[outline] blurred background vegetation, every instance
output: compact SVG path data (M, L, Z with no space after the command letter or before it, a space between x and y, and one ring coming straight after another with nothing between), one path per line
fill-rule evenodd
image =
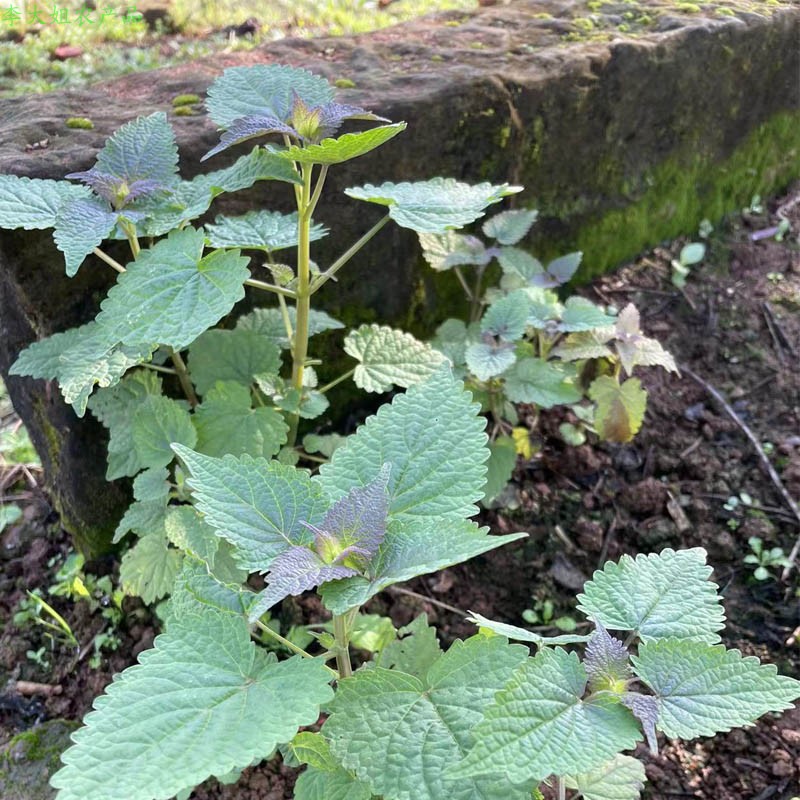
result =
M282 38L364 33L435 11L472 9L478 5L477 0L140 0L29 0L24 7L20 1L0 0L0 96L9 97L32 92L44 92L65 87L83 86L128 73L166 66L213 53L247 49Z

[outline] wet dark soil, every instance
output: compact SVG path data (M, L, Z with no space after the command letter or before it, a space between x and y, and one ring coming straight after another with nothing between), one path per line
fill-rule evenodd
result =
M659 248L583 291L599 301L621 307L631 301L641 310L644 332L659 339L685 368L680 377L652 368L639 374L651 397L643 430L630 445L609 445L590 440L579 448L565 445L557 432L564 412L544 413L531 433L539 451L530 462L518 464L513 489L504 508L485 512L484 519L497 532L527 530L530 538L465 564L412 582L401 592L387 592L372 601L369 611L389 614L398 626L426 611L447 642L475 631L453 608L523 625L522 611L553 603L553 617L574 616L574 595L597 567L624 554L700 545L706 548L724 597L728 620L724 643L778 665L780 671L800 678L800 606L797 569L783 581L778 567L766 581L757 581L744 561L752 535L788 554L800 534L800 524L787 507L740 428L691 376L689 370L717 389L763 445L790 495L800 500L800 294L800 193L776 200L764 214L746 212L709 237L707 261L693 269L683 292L670 284L670 262L685 241ZM0 694L0 746L15 733L51 717L80 718L109 680L151 644L156 627L150 612L129 600L119 648L91 670L84 651L60 647L45 671L24 655L42 645L39 629L16 628L10 619L26 589L50 584L54 557L65 554L69 546L41 497L29 523L4 534L0 583L0 681L31 680L63 688L60 694L21 696L8 689ZM663 743L660 756L641 753L646 762L650 800L790 800L800 788L800 709L779 717L768 715L752 728L686 743ZM247 771L238 785L221 787L212 781L194 792L196 800L276 800L292 797L293 772L273 761ZM90 643L102 620L78 606L59 604L81 643ZM793 232L782 243L757 232L777 224L782 215L790 220ZM319 607L311 598L299 606L314 614ZM99 574L116 568L111 564L91 565ZM522 417L533 421L533 410L522 408Z

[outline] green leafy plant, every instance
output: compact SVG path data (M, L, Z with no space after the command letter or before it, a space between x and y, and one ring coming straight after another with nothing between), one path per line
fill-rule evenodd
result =
M518 245L536 220L536 210L509 210L496 215L483 224L483 233L495 241L489 248L476 237L453 232L420 234L420 240L426 260L435 271L453 270L472 306L470 323L449 318L439 328L431 344L447 356L491 418L491 456L485 501L490 501L504 489L516 462L515 452L530 459L531 451L527 428L519 428L514 403L526 403L540 409L569 405L579 422L562 424L560 432L569 444L582 444L588 430L611 442L627 442L638 432L644 417L648 395L632 372L636 366L658 366L677 372L673 358L656 340L643 335L638 311L631 303L616 315L582 297L571 295L562 302L555 290L573 278L583 256L577 251L543 264ZM483 288L485 268L496 258L503 272L500 287ZM468 265L475 273L469 278L463 269Z
M778 547L765 549L761 537L753 536L748 538L748 542L751 552L744 557L744 563L755 566L753 577L758 581L765 581L775 577L769 570L779 567L785 568L791 565L782 548Z
M311 260L311 244L328 232L312 218L331 168L376 149L404 130L405 123L392 123L364 109L336 102L331 84L302 69L264 65L226 70L208 90L209 115L224 131L206 158L255 138L268 139L226 168L185 181L177 175L178 152L166 115L158 112L125 125L110 138L91 169L69 175L76 183L0 176L0 226L54 229L54 241L64 255L67 273L73 276L92 255L119 273L95 320L35 343L20 354L11 372L58 382L64 397L80 416L89 408L109 431L107 479L132 477L134 501L115 530L115 543L132 532L139 539L121 560L122 589L151 603L168 595L183 560L183 529L167 514L188 496L170 444L179 443L210 457L245 455L293 464L303 457L312 465L326 460L339 440L310 433L308 454L299 443L300 422L317 418L328 410L328 390L349 378L364 392L382 392L412 385L431 375L445 359L438 351L403 332L378 324L363 325L345 334L341 347L356 365L322 383L327 365L309 354L310 338L344 325L312 305L312 299L389 220L416 231L442 232L480 218L487 206L520 189L503 184L470 186L448 179L349 188L348 196L384 207L386 214L325 270ZM237 217L219 216L204 228L191 225L221 193L242 190L267 179L289 187L297 208L292 215L257 209ZM242 315L232 328L214 328L245 296L245 287L272 297L277 304ZM101 244L126 241L133 260L123 267ZM252 276L244 250L263 260L268 281ZM341 126L355 119L372 127L339 135ZM276 252L294 250L293 264L275 258ZM185 398L173 397L179 386Z
M198 555L185 560L169 606L166 631L136 665L118 676L63 756L65 766L52 779L60 800L98 800L112 795L138 800L187 796L191 787L213 774L231 780L240 769L280 752L286 763L304 767L295 787L295 798L462 798L531 797L545 781L558 784L560 796L639 798L645 769L627 752L643 738L656 750L659 736L690 739L749 724L766 712L786 709L800 694L800 683L718 644L725 616L701 548L610 562L585 586L577 607L595 627L591 634L548 637L472 614L480 633L443 651L424 617L399 632L389 629L372 639L373 658L354 669L350 648L362 604L391 584L468 558L521 536L491 536L467 520L482 492L487 452L477 405L445 370L385 406L349 439L313 479L299 468L244 457L213 458L176 444L193 489L195 507L186 530ZM303 650L260 621L259 615L281 597L314 588L333 617L329 630L318 634L314 649ZM261 592L221 579L216 556L224 551L247 572L267 573L267 586ZM266 634L295 654L281 661L252 640ZM316 732L298 730L319 723L323 707L326 719ZM624 631L624 642L608 631Z

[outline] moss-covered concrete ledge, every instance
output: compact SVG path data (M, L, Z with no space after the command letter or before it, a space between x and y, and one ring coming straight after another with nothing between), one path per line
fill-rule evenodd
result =
M528 190L516 201L540 209L542 215L529 244L545 254L577 246L585 251L586 275L602 271L667 236L692 230L702 217L716 218L758 193L768 194L800 173L800 8L791 0L702 3L616 0L518 0L468 13L448 13L365 36L344 39L286 40L250 52L217 56L161 71L139 74L90 89L0 101L0 171L49 179L89 167L106 136L135 115L167 110L178 132L184 175L201 172L199 158L218 138L206 116L176 116L171 100L179 94L201 94L224 67L260 62L286 63L315 70L341 85L343 98L410 124L407 132L376 153L333 171L317 218L334 228L334 234L314 248L322 265L371 224L380 212L345 198L339 190L358 182L425 178L439 173L464 179L521 182ZM0 238L0 372L3 376L21 349L33 340L90 319L113 276L99 263L85 266L74 281L65 278L62 260L46 232L1 233ZM79 421L62 403L56 387L12 378L8 388L42 455L54 497L67 526L91 542L113 528L126 489L103 484L102 430L89 419ZM374 240L323 301L350 320L378 317L423 330L447 312L449 288L421 268L415 236L390 228ZM235 214L254 204L287 209L286 187L261 187L223 201L216 209ZM91 119L94 129L74 129L65 123L72 116ZM228 164L221 155L211 169Z

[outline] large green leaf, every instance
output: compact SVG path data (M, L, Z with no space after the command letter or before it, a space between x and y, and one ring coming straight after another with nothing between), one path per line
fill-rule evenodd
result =
M120 277L104 302L97 321L113 330L117 340L127 345L160 344L179 349L186 347L207 329L219 321L244 295L243 283L249 276L246 259L236 251L215 251L203 258L205 232L188 227L171 233L168 238L141 252L139 256Z
M578 402L582 397L582 393L573 380L573 375L561 364L531 357L518 360L504 376L506 396L513 402L522 403L534 403L543 408L549 408L558 405Z
M490 502L502 492L511 478L517 459L516 445L511 437L502 435L489 445L490 455L487 465L487 476L483 500L484 504Z
M59 211L64 202L89 198L92 192L86 187L64 181L34 179L12 175L0 175L0 228L13 229L22 228L26 230L53 228Z
M319 143L301 147L295 145L275 153L289 160L301 164L318 164L331 165L341 163L363 155L377 148L407 128L406 123L402 122L394 124L381 126L364 131L345 134L336 138L327 138Z
M129 368L149 359L155 347L144 343L129 346L121 345L114 333L95 321L34 343L21 353L10 369L10 374L58 381L64 399L73 406L79 417L84 415L88 400L95 386L110 387L117 383Z
M419 238L425 259L435 271L444 271L460 265L487 265L492 257L481 241L473 236L459 234L451 229L442 234L420 233Z
M236 247L247 249L258 249L271 252L296 246L298 237L297 212L290 214L262 210L249 212L242 216L235 217L217 216L214 224L205 225L209 243L213 247L225 248ZM327 234L327 230L324 226L311 224L308 241L318 240Z
M168 472L166 468L150 468L141 473L133 481L134 502L126 510L115 531L113 541L118 543L130 530L142 536L162 530L167 508L169 493Z
M517 357L514 346L506 342L497 343L484 341L469 345L464 352L464 359L469 370L479 381L487 381L503 373L514 365Z
M489 777L452 778L446 768L462 758L473 743L472 729L480 719L484 708L526 657L526 649L497 638L477 636L464 642L458 641L430 667L422 679L380 667L361 671L339 683L337 695L323 729L333 754L361 780L369 784L374 793L395 800L523 800L530 797L532 785L514 785L497 772Z
M350 772L342 767L330 752L329 744L321 735L308 732L300 732L290 744L290 752L300 763L307 764L308 768L299 777L294 788L294 800L370 800L372 793L368 786L359 780Z
M583 800L639 800L646 778L644 764L635 758L620 754L607 763L589 772L566 776L565 781L567 788L578 791Z
M183 403L159 394L147 396L135 410L131 427L132 441L137 454L139 463L146 468L166 466L175 458L171 448L171 443L179 443L191 448L196 442L197 435L190 416Z
M318 106L331 102L334 97L334 89L325 79L306 70L287 66L267 65L228 68L214 82L208 90L207 108L212 119L219 127L227 128L237 119L251 115L268 113L280 119L287 117L292 107L294 92L309 106Z
M376 656L375 663L379 666L408 674L423 680L433 663L441 657L442 651L436 633L436 629L429 625L426 614L422 614L397 631L397 638L384 647Z
M481 324L481 332L490 334L507 342L516 342L525 334L530 307L530 300L524 291L518 290L507 295L492 303L484 314Z
M442 368L426 382L412 387L405 394L396 396L390 404L385 405L335 452L330 463L323 465L317 480L331 498L337 499L356 487L365 485L375 478L385 463L393 465L389 484L390 518L412 521L430 517L443 524L446 519L459 520L477 513L475 503L483 497L488 451L485 446L484 420L478 416L479 407L447 368Z
M55 220L53 237L57 247L64 254L67 276L72 277L76 274L86 257L108 237L117 224L118 214L113 211L108 203L97 197L67 201L61 208Z
M178 445L174 449L191 474L186 483L194 490L194 504L205 516L207 522L235 547L236 561L249 571L266 571L275 557L294 545L307 545L313 542L313 533L301 523L318 524L329 504L317 485L313 484L306 472L276 462L248 456L212 458Z
M268 458L277 454L287 438L288 427L282 416L276 409L269 407L251 408L251 393L247 387L234 383L217 383L204 398L202 404L197 407L193 418L197 433L197 450L207 455L219 457L229 454L236 456L246 454Z
M610 630L635 630L644 642L663 637L686 639L712 644L719 641L718 631L724 627L724 612L714 584L708 580L713 570L706 563L706 552L701 547L678 551L667 549L658 554L638 555L635 559L624 554L617 563L609 562L585 584L583 593L578 596L578 609Z
M615 317L608 315L599 307L585 298L578 296L571 296L565 303L559 326L560 330L568 332L586 331L598 328L605 328L615 323Z
M96 167L99 171L127 181L147 179L168 183L178 170L178 152L174 134L164 112L157 112L146 117L140 117L118 129L98 154Z
M284 321L280 309L276 308L259 308L240 318L237 324L237 329L253 331L268 338L284 350L290 346ZM308 320L310 337L331 330L343 329L344 325L330 316L326 312L311 309ZM296 323L296 309L292 306L288 308L290 321L294 330Z
M86 726L73 735L74 745L61 756L65 766L51 779L59 800L107 800L111 797L129 800L167 800L186 787L197 785L211 775L221 775L269 755L278 743L289 741L300 726L316 723L320 707L332 698L328 674L321 661L296 657L280 662L254 645L245 619L209 610L174 621L169 631L156 639L155 648L142 654L139 665L129 668L117 677L86 718Z
M450 775L461 778L501 772L512 781L543 780L552 774L561 775L595 769L622 750L633 748L642 735L634 717L624 706L610 698L583 699L587 681L586 673L576 654L557 648L545 648L522 665L486 710L484 718L474 730L475 746Z
M138 540L134 546L123 554L120 565L120 581L123 591L127 594L140 597L144 603L150 604L162 598L171 591L176 577L181 568L182 558L180 551L170 547L166 535L156 532L144 536Z
M364 325L351 331L344 340L344 351L360 362L355 370L354 381L358 387L370 392L387 392L394 386L408 387L421 382L430 377L444 362L442 354L409 334L389 327L372 324Z
M500 201L508 195L521 191L521 187L504 184L496 186L486 183L471 185L459 182L453 179L437 177L423 182L394 184L388 182L379 186L369 185L346 189L345 193L351 197L389 207L389 214L397 224L420 233L444 233L449 229L462 227L482 216L486 207Z
M340 614L356 606L362 605L371 597L391 585L407 581L416 576L432 573L468 560L495 548L526 537L527 533L517 533L500 536L489 535L489 529L466 520L458 520L444 517L440 519L423 518L390 521L384 541L377 558L373 561L370 578L354 577L325 584L320 591L326 606L332 613Z
M654 691L659 707L657 727L670 737L689 739L699 736L709 736L737 727L749 725L768 711L783 711L792 707L792 702L800 696L800 681L778 674L775 665L761 664L756 657L743 657L738 650L727 650L721 645L712 646L696 641L669 639L642 644L632 660L636 674Z
M199 394L204 395L219 381L237 383L247 387L253 384L255 376L266 374L277 375L281 364L279 347L269 338L256 332L242 329L232 330L215 329L206 331L190 346L188 363L190 374Z
M161 391L161 379L156 373L148 370L136 370L124 376L120 382L110 388L100 389L90 398L88 406L94 415L109 431L107 480L113 480L125 476L133 476L144 467L134 445L132 426L135 411L149 395L159 395Z

